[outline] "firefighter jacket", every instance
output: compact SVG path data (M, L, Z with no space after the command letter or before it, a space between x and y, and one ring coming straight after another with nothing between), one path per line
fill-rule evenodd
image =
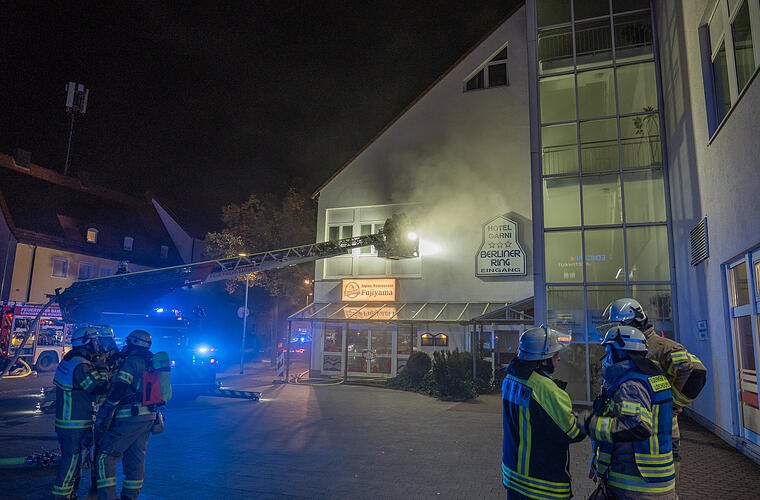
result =
M107 374L94 369L92 364L87 357L89 353L79 349L74 349L65 355L56 370L53 382L56 387L56 415L55 426L59 429L88 429L92 428L95 411L95 402L98 394L104 392L108 382Z
M647 357L659 365L671 385L674 408L679 409L691 403L701 390L706 380L706 368L697 357L687 351L682 345L675 341L658 335L654 328L650 326L643 332L647 340Z
M155 409L142 404L142 379L143 373L152 362L152 353L147 349L133 347L120 364L113 378L111 387L104 406L110 406L115 407L114 419L146 420L155 419Z
M571 497L571 479L569 471L569 443L584 440L585 434L581 429L572 408L570 396L551 378L535 368L537 363L515 360L507 367L507 374L502 386L503 420L503 445L502 476L504 486L529 498L544 499Z
M630 360L625 360L603 369L604 384L601 405L595 404L595 411L587 423L588 434L595 444L595 469L598 477L606 478L609 487L627 491L637 496L654 497L674 495L675 481L675 471L672 453L671 429L672 421L672 396L669 383L663 375L645 374Z

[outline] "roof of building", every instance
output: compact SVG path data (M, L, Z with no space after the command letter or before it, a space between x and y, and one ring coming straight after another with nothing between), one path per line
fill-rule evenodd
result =
M155 209L150 202L70 177L36 165L20 166L9 156L0 154L0 208L14 236L19 242L42 245L51 248L120 261L124 260L149 267L161 267L181 264L182 260L168 232ZM87 243L87 233L90 228L97 230L97 243ZM134 238L131 252L124 249L124 237ZM166 259L161 257L161 246L169 247Z
M440 82L444 78L451 72L472 52L479 46L495 31L515 14L524 4L525 0L511 0L507 3L508 11L505 17L493 27L439 76L391 120L366 144L360 149L340 167L332 173L329 178L312 193L312 198L318 197L321 191L328 185L371 145L380 137Z

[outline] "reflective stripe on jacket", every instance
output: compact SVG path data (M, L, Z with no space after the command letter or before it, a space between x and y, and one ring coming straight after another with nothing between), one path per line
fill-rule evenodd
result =
M91 362L82 356L72 353L71 357L67 356L58 364L53 382L56 387L56 412L55 427L63 429L84 429L92 427L95 411L95 397L91 394L95 389L107 383L106 375L92 368Z
M606 390L612 400L606 413L598 418L592 418L592 424L589 430L594 440L598 442L596 461L597 474L608 479L608 486L628 491L657 494L665 493L674 490L675 471L672 454L672 395L669 384L663 375L646 375L637 371L631 363L631 369Z
M698 358L687 351L683 345L671 339L658 335L654 328L650 327L643 332L647 340L647 358L657 363L664 373L671 385L674 407L684 407L691 403L703 386L706 378L706 368Z
M582 440L585 436L572 412L570 396L557 386L551 378L534 370L524 379L517 375L515 367L520 361L511 364L502 386L504 436L503 443L502 476L504 486L529 498L542 499L571 498L571 478L568 471L570 442Z

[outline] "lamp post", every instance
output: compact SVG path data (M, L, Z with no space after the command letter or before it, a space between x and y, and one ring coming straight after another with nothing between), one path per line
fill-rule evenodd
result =
M310 298L313 294L313 291L309 291L306 295L306 305L308 306L310 303ZM314 281L310 279L304 279L304 284L308 286L313 285Z
M245 346L247 323L247 317L249 313L248 303L249 301L249 284L251 273L246 273L244 304L240 309L241 313L240 315L243 320L243 324L241 342L240 372L240 374L244 374L244 362ZM240 252L239 257L243 258L248 255Z

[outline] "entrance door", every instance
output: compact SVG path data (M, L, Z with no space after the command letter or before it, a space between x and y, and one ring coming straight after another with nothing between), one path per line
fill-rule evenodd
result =
M753 310L756 300L756 291L752 278L754 265L756 274L760 269L760 262L754 262L748 257L733 263L726 270L731 319L731 326L734 351L739 411L741 422L741 435L760 445L760 407L758 400L757 355L758 351L758 317Z
M392 371L394 336L395 331L385 328L361 328L349 327L347 339L348 370L349 374L360 375L390 376Z

